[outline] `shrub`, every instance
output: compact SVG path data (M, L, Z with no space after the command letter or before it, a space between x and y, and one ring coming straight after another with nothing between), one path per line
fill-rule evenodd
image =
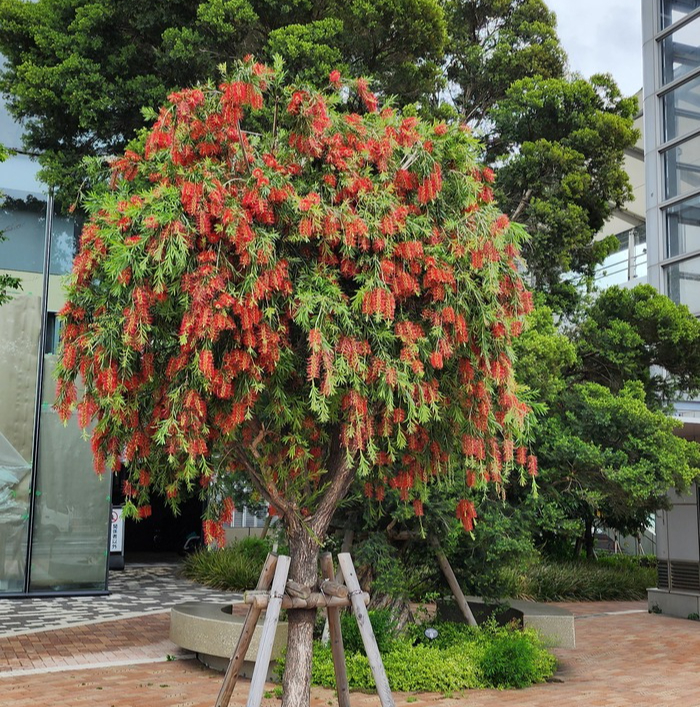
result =
M656 584L656 571L654 567L639 566L642 564L623 560L609 561L560 563L542 562L532 563L521 568L511 567L502 569L507 584L513 587L512 597L544 601L594 601L633 600L646 598L646 589Z
M505 629L492 634L491 639L484 646L479 668L485 682L494 687L512 687L521 688L542 680L542 676L552 675L556 664L554 657L543 649L530 633Z
M370 621L380 653L386 653L393 649L397 636L397 625L390 610L386 609L369 610ZM358 653L365 654L364 646L356 619L350 612L344 612L341 616L341 627L345 649L347 653Z
M254 588L257 582L270 547L266 541L259 538L250 537L233 543L223 549L211 550L204 548L194 553L186 558L183 567L183 573L190 579L214 588L232 591L241 591Z
M421 691L446 693L473 688L493 687L500 688L521 687L546 680L556 669L556 660L543 646L537 635L533 632L487 624L483 629L474 629L465 625L448 623L434 623L439 636L431 641L424 636L425 625L411 626L403 636L394 638L388 651L381 651L391 689L402 692ZM374 689L374 682L367 658L363 653L349 650L351 644L346 642L346 662L350 689L369 690ZM312 679L313 684L333 688L335 683L331 649L317 642L314 647Z

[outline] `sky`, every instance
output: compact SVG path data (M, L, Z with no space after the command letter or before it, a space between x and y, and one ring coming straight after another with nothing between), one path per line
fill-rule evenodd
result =
M550 9L557 15L559 37L569 57L570 70L579 72L588 78L595 73L611 73L625 95L632 95L642 88L641 0L545 0Z

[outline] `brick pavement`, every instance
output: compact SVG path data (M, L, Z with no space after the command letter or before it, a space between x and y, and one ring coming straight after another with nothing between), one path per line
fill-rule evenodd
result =
M430 707L443 704L449 707L606 707L700 707L700 623L645 613L643 602L566 604L576 614L577 650L556 650L560 661L559 682L516 691L474 691L450 697L431 694L397 695L397 707ZM54 707L90 706L95 707L212 707L222 676L207 670L191 659L166 662L88 669L63 667L63 671L29 675L0 671L0 705L11 707L33 707L37 704L49 703ZM113 636L120 636L118 649L128 655L130 646L151 655L150 659L164 661L163 653L167 651L167 625L162 616L159 622L154 615L146 618L154 624L119 622L104 623L90 626L90 632L99 634L110 629ZM73 645L64 651L77 650L83 639L73 628L51 632L63 639L46 642L36 633L23 637L27 655L45 665L45 653L62 655L56 646ZM326 707L336 703L330 690L313 689L312 707ZM91 661L99 654L104 661L112 655L98 639L93 646L95 653L83 652L80 660ZM353 707L379 707L376 696L353 693ZM232 701L233 707L245 705L248 683L241 680ZM1 639L0 660L18 660L7 653L10 639ZM277 707L280 702L270 697L264 707ZM122 630L117 623L128 624Z

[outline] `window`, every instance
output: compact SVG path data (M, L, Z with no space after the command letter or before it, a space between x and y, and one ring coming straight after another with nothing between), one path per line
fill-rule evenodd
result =
M681 77L697 68L700 64L700 16L694 20L683 26L661 41L662 73L662 83L665 84Z
M700 195L673 206L665 212L667 247L667 257L672 257L700 250Z
M662 0L661 5L661 21L662 29L668 27L682 19L695 10L700 9L700 0Z
M674 302L687 305L696 314L700 309L700 257L694 257L666 267L667 294Z
M663 96L664 134L666 141L674 138L700 128L700 75L673 90ZM697 29L700 33L700 24Z
M681 143L663 153L663 161L666 186L665 191L666 198L670 198L688 193L700 188L700 133L692 138Z

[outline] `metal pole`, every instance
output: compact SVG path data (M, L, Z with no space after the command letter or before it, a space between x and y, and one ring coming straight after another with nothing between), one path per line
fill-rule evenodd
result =
M48 301L50 269L50 262L54 204L53 191L51 188L47 196L46 209L45 244L44 252L40 335L39 342L33 436L32 445L32 463L26 556L25 557L25 578L24 589L25 593L29 593L31 578L31 564L34 529L35 508L38 474L38 464L41 408L43 393L44 355L46 346Z

